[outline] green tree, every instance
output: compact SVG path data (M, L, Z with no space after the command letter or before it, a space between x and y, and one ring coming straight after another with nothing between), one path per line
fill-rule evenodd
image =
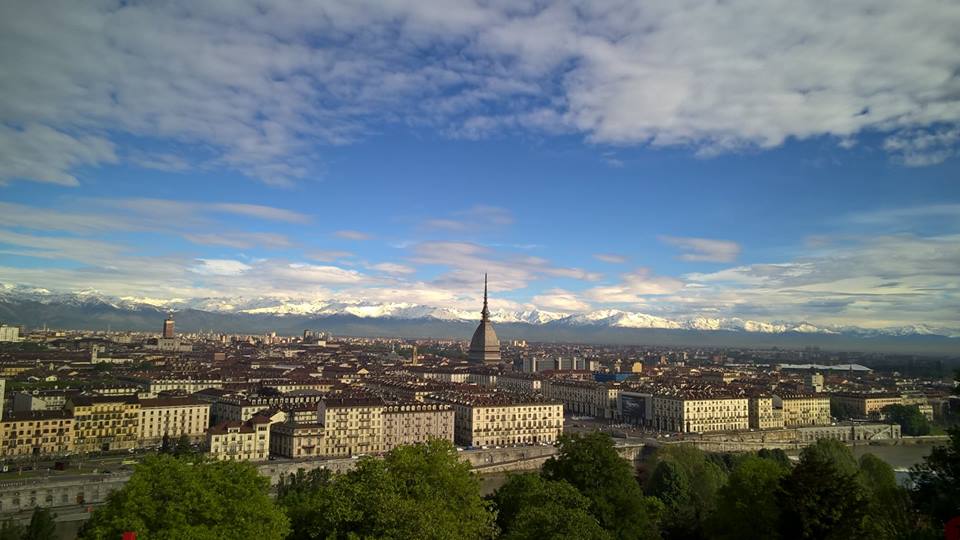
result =
M945 524L951 517L960 515L960 426L948 430L949 438L947 444L934 447L923 463L914 466L910 474L913 486L912 497L918 510L930 518L935 528L942 530ZM955 372L956 385L953 392L960 396L960 369Z
M809 458L817 457L819 459L827 461L831 463L843 474L848 475L857 476L859 472L859 464L849 448L843 443L834 439L820 439L813 444L805 448L801 454L801 460L805 455Z
M924 538L929 537L931 533L927 524L911 505L908 491L897 484L893 468L887 463L872 454L867 453L860 458L860 479L869 497L867 526L870 531L870 537L880 539L886 538L893 539Z
M597 519L601 526L619 540L654 538L658 536L656 526L650 515L658 509L657 502L644 497L639 485L635 479L632 464L618 455L611 437L598 431L584 436L577 435L560 437L558 454L546 461L541 472L546 480L567 481L590 501L590 512Z
M23 540L56 540L56 530L55 515L47 508L35 507L28 525L20 538Z
M785 468L788 469L793 466L788 456L784 450L778 448L776 449L770 449L762 448L757 453L757 457L764 459L773 461Z
M140 540L208 539L241 540L252 538L259 540L281 540L289 532L288 519L269 497L269 481L258 473L255 467L245 462L217 462L181 459L163 454L144 458L123 488L111 494L104 506L96 511L80 533L79 539L115 540L125 531L136 531Z
M369 457L361 458L354 469L344 474L334 476L324 472L301 473L285 479L278 492L278 501L288 512L292 521L293 539L328 539L367 538L440 540L449 538L472 539L492 538L496 534L495 517L489 510L491 504L480 497L480 480L458 456L455 447L447 441L435 440L425 444L398 447L381 459Z
M705 535L704 527L707 519L714 511L718 490L725 484L727 474L717 465L717 460L691 444L673 445L659 449L655 457L658 463L648 485L648 493L657 497L665 504L667 511L662 527L667 538L699 538Z
M780 482L789 473L789 469L772 459L766 459L755 456L749 456L740 461L729 476L728 483L718 491L716 510L707 523L711 538L735 540L774 540L779 537L778 526L780 512L777 497Z
M8 519L0 523L0 540L21 540L22 536L24 533L24 527L10 517Z
M191 443L190 437L183 433L178 439L176 445L173 450L173 454L178 457L184 457L193 455L196 453Z
M869 537L866 523L868 497L860 481L856 463L849 449L832 441L821 440L807 448L801 453L800 463L784 478L778 491L777 502L781 510L779 524L780 537L786 540L803 539L834 540ZM849 463L853 463L852 471Z
M884 407L883 412L890 421L899 424L903 435L914 436L918 436L929 435L931 431L931 425L929 421L920 411L919 407L915 405L904 405L896 404Z
M831 415L839 420L846 420L852 418L856 418L860 416L858 409L854 405L847 403L839 403L831 400Z
M609 540L610 536L589 512L590 501L566 481L547 481L537 474L528 473L510 476L507 481L496 493L493 498L497 511L497 522L502 532L500 538L504 540L564 540L571 538L590 540Z
M949 438L947 444L934 447L929 455L919 464L912 469L910 475L913 487L912 496L918 510L930 517L935 527L941 529L949 519L960 514L960 426L948 430Z

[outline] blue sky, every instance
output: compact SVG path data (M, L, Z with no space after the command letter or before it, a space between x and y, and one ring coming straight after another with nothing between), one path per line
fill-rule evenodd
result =
M160 6L15 1L0 8L0 91L0 282L59 290L95 289L104 293L157 300L216 297L370 303L406 303L475 310L483 271L490 271L496 309L574 312L616 308L667 317L734 317L876 327L918 324L950 328L960 327L960 108L956 27L960 26L960 6L931 2L867 2L818 11L772 2L761 7L735 2L544 4L521 8L485 3L324 4L189 3Z

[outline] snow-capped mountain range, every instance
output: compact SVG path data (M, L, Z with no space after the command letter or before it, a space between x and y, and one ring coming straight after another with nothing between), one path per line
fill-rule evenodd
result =
M470 322L480 320L479 310L463 310L406 303L379 303L345 302L301 299L255 298L215 298L159 299L140 297L112 297L90 289L68 292L56 292L45 289L0 284L0 303L36 302L47 305L64 305L78 307L108 306L120 310L140 310L173 311L194 310L218 314L315 317L352 316L360 319L425 320L456 322ZM939 336L960 338L960 328L931 327L923 324L876 329L782 321L764 322L733 317L723 318L696 316L671 318L615 309L606 309L574 314L535 310L513 311L495 310L490 313L494 323L513 323L570 328L578 327L742 332L765 334L787 334L847 335L863 337L884 336Z

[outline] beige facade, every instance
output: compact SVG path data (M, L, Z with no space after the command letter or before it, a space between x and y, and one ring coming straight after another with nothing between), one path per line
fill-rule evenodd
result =
M748 408L749 406L749 428L754 429L764 430L773 429L782 429L784 425L782 410L774 408L772 396L759 396L749 398Z
M140 401L139 441L140 446L161 442L165 435L174 440L185 434L195 441L202 440L210 421L210 404L189 398L170 398L148 399Z
M249 461L260 461L265 460L269 457L270 449L270 420L262 417L255 417L245 422L230 421L221 423L209 429L207 435L207 446L211 457L218 460Z
M433 395L431 399L452 405L454 411L455 443L466 446L494 446L554 443L563 432L563 404L558 401L501 392L476 395L452 393Z
M699 433L703 432L745 430L749 428L748 398L691 394L673 395L654 395L652 402L653 428L666 431Z
M848 408L858 417L878 416L884 407L896 404L902 404L902 398L899 394L883 393L836 393L830 397L832 404Z
M387 405L383 412L384 440L384 451L388 451L398 446L421 443L434 439L441 439L454 442L454 411L449 405L432 403L404 403Z
M285 422L272 424L270 430L270 454L290 458L303 458L319 456L323 454L323 441L324 429L322 425L316 422L299 423L291 418Z
M542 391L543 380L542 376L526 373L513 372L501 374L497 378L496 387L502 389L522 393L534 393Z
M56 456L69 454L74 452L74 419L63 411L28 411L11 413L0 424L0 457L11 458L30 456Z
M75 448L77 452L91 452L108 451L135 448L139 440L140 402L135 396L98 396L94 397L79 396L70 398L67 403L67 410L74 416Z
M564 406L564 414L572 414L585 415L607 419L619 419L621 415L619 411L619 388L615 386L587 380L565 379L548 379L543 382L543 394L549 398L561 401Z
M782 410L783 422L785 427L790 428L796 427L830 425L831 421L830 400L829 396L813 394L785 394L774 396L774 403L775 407L779 406Z
M318 423L323 427L324 433L322 455L333 457L345 457L354 455L379 453L384 451L384 443L383 418L384 404L382 399L371 397L336 397L321 401L318 407Z

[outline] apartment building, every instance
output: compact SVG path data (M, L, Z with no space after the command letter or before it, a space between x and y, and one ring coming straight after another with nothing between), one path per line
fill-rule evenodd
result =
M322 455L324 446L323 441L324 429L323 425L315 421L316 417L314 415L314 421L297 421L296 417L290 415L285 422L274 423L270 427L270 454L290 458L304 458Z
M317 421L323 428L323 442L322 455L333 457L345 457L354 455L379 453L384 451L383 411L385 405L383 399L374 396L362 395L345 395L325 398L318 405Z
M93 452L129 449L136 447L139 438L140 404L137 396L75 396L68 399L66 409L74 417L75 448L77 452Z
M667 431L699 433L703 432L745 430L749 428L749 412L748 399L744 397L725 396L706 392L680 391L670 394L657 394L652 397L653 428Z
M388 405L383 409L383 437L384 451L388 451L398 446L427 442L432 439L441 439L454 442L454 412L451 406L446 404L431 403L408 402Z
M841 393L835 393L830 396L831 403L836 406L843 408L851 412L857 417L862 417L879 416L883 408L895 404L902 404L902 398L900 394L894 393L859 393L843 392Z
M14 412L6 416L0 424L0 457L11 458L34 456L56 456L74 453L74 419L65 411L59 410L25 411Z
M795 394L774 394L774 408L781 408L784 427L790 428L797 427L829 425L832 420L830 406L830 397L816 394L793 393Z
M530 394L542 391L544 376L532 373L512 372L507 372L498 376L496 383L497 388L514 392Z
M607 419L617 419L621 418L619 402L619 387L588 380L555 378L543 381L542 389L545 396L563 403L565 414L584 415Z
M563 429L563 402L536 395L498 391L485 393L469 394L454 392L446 392L430 396L432 401L450 404L454 411L454 437L456 444L467 446L496 446L546 443L551 444L559 438Z
M220 423L210 428L207 432L207 446L211 458L219 460L246 461L263 461L269 457L270 449L270 420L264 417L256 416L244 422L236 421L228 421Z
M748 408L749 428L754 429L763 430L784 428L784 421L782 409L774 408L774 396L768 396L761 395L750 397L748 401Z
M165 435L172 439L177 439L185 434L194 441L199 441L204 438L204 434L210 423L210 404L191 397L145 399L140 401L139 446L160 443Z

